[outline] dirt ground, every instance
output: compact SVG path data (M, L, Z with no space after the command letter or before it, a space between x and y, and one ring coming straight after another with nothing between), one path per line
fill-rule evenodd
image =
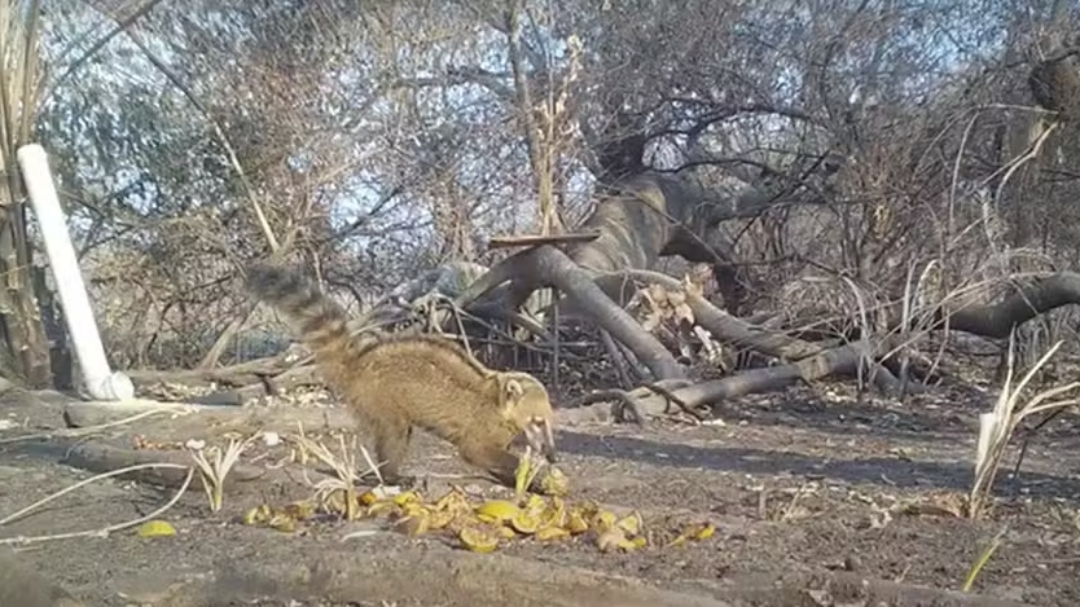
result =
M21 560L89 605L571 605L591 603L618 605L1006 605L1071 606L1080 604L1080 436L1074 416L1063 415L1032 441L1019 479L1011 477L1015 447L997 484L998 501L989 520L974 522L945 513L904 513L901 506L927 499L935 503L971 487L976 415L989 409L991 396L972 389L946 388L901 403L873 398L858 404L844 383L742 399L722 407L723 424L697 425L661 420L648 427L592 423L562 428L556 436L574 499L638 508L648 521L681 516L711 519L718 529L714 538L674 548L649 547L632 553L603 553L581 537L552 543L518 540L491 554L472 554L439 537L411 538L365 521L318 523L293 534L242 525L237 519L251 506L310 494L301 481L228 495L223 513L211 514L197 484L163 517L179 530L175 537L144 539L130 529L111 534L15 545ZM142 516L166 502L172 491L111 478L85 486L19 520L0 526L0 538L27 537L98 528ZM93 474L62 464L46 440L0 443L0 518ZM436 494L451 481L437 475L469 472L443 443L422 435L412 450L411 472L430 474L428 490ZM0 431L0 440L60 424L55 406L26 406L26 399L0 404L0 416L18 427ZM1002 542L979 576L971 596L956 593L972 565L999 533ZM456 480L471 490L496 495L506 491L477 479ZM362 528L376 531L364 537L343 537Z

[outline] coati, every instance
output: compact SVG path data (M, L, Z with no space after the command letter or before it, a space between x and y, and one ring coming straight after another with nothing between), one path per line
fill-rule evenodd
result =
M299 274L267 263L256 263L247 269L247 289L256 297L274 307L311 350L327 384L339 394L356 418L370 430L383 481L395 484L406 480L399 472L407 453L413 427L420 427L454 444L465 461L489 472L502 483L512 487L520 458L507 449L522 432L532 449L553 464L556 460L552 423L553 412L546 389L537 379L527 373L490 370L456 344L446 339L429 335L391 336L352 338L346 326L347 312Z

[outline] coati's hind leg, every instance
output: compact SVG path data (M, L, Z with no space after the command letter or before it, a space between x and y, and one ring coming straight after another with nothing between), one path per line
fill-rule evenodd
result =
M400 484L408 480L400 475L401 467L407 455L412 433L411 424L404 416L379 416L370 420L371 432L373 437L376 454L376 464L380 465L379 470L383 480L388 484Z
M512 488L515 484L515 474L520 461L519 457L504 449L488 444L480 444L466 443L459 446L460 455L466 462L489 472L500 482Z

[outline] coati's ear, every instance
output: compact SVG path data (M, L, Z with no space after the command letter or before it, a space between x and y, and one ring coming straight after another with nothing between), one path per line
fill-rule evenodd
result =
M524 388L519 380L515 378L507 378L503 384L504 395L507 401L518 401L524 394Z
M524 387L518 378L505 376L500 378L500 403L503 410L503 414L507 416L512 416L520 403L524 394Z

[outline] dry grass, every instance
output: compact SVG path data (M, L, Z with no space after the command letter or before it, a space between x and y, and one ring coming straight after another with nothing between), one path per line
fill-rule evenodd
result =
M204 490L209 500L211 511L218 512L223 507L224 493L224 481L230 471L246 448L256 440L262 437L263 433L259 432L241 441L231 438L224 452L215 445L204 449L200 446L196 447L189 447L189 451L199 470Z
M989 502L992 487L1008 444L1014 432L1024 418L1033 414L1065 408L1080 403L1075 391L1080 387L1080 382L1074 382L1044 390L1029 397L1025 394L1025 389L1039 370L1053 357L1063 342L1058 341L1030 368L1019 382L1014 385L1013 379L1015 370L1014 352L1015 346L1015 330L1010 339L1006 374L1004 383L993 411L980 415L980 429L975 462L975 479L969 495L969 517L978 519L986 509Z
M347 519L351 520L357 516L355 484L361 477L358 470L356 453L360 453L368 467L365 473L374 472L381 488L385 483L379 471L379 466L375 463L368 450L353 436L351 447L347 446L344 436L338 435L339 454L335 454L322 442L308 437L304 432L302 425L298 425L298 432L285 438L297 448L301 462L306 462L310 455L334 471L336 478L323 480L317 483L310 483L317 489L317 497L321 499L340 489L345 494L346 514Z

